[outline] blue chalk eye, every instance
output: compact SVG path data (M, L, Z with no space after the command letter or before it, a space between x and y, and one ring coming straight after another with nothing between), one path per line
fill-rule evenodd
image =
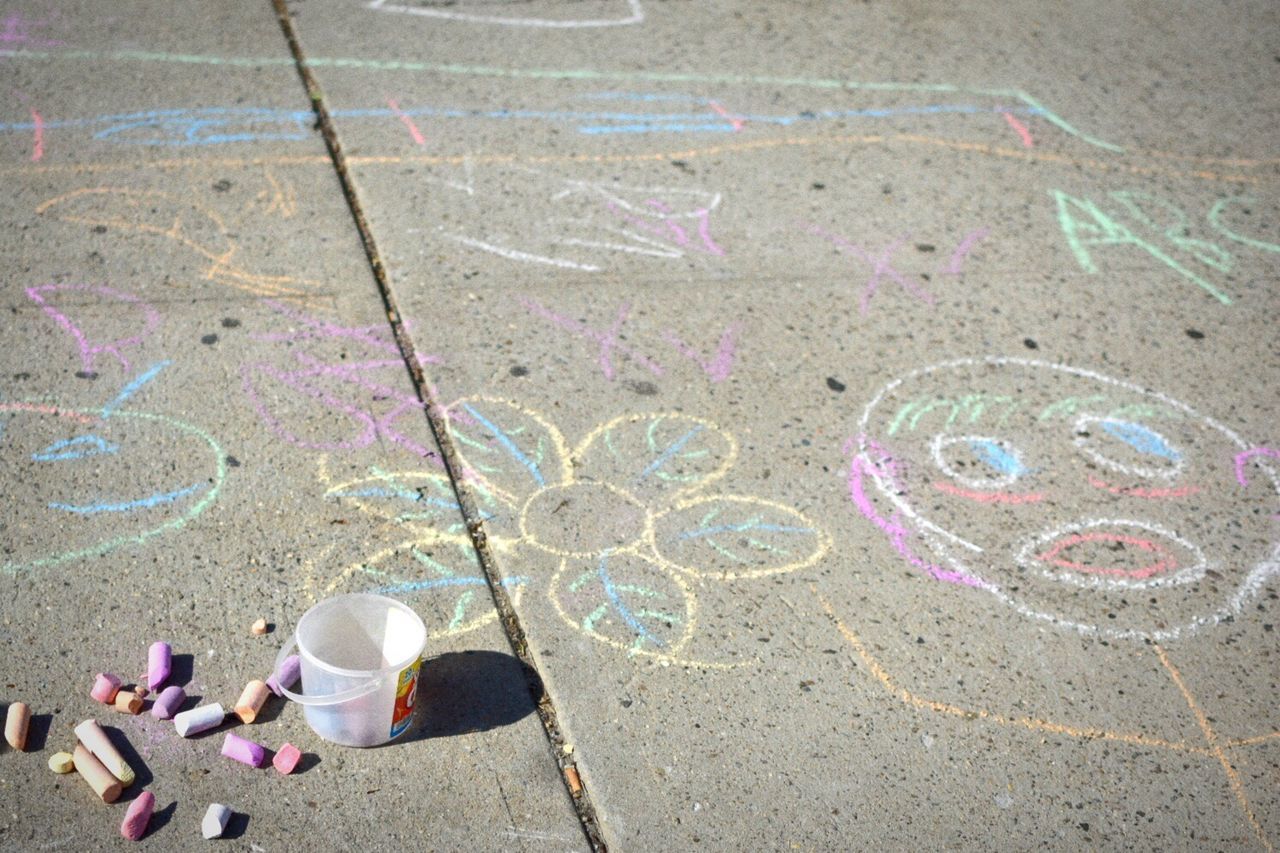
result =
M33 460L46 462L79 459L105 454L113 454L118 452L118 446L96 435L87 435L58 441L32 455Z
M992 439L982 439L969 439L968 444L975 459L987 467L994 476L1005 477L1018 477L1026 470L1016 455L1008 449Z
M1007 487L1030 471L1014 445L1006 440L989 436L955 436L940 434L931 441L933 460L943 475L971 489L995 489Z
M1084 454L1096 463L1124 475L1171 480L1180 474L1184 461L1182 452L1161 433L1144 424L1116 418L1084 416L1075 423L1075 443Z
M1139 424L1121 421L1102 421L1101 426L1104 431L1127 444L1139 453L1157 456L1175 462L1181 458L1179 453L1157 432Z

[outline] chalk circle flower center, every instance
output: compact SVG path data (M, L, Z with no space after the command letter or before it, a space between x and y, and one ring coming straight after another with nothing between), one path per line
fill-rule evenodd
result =
M562 556L592 557L609 550L619 550L635 544L643 539L651 522L648 512L640 502L626 492L606 483L583 482L545 488L537 492L527 501L521 515L521 532L529 543L547 552Z

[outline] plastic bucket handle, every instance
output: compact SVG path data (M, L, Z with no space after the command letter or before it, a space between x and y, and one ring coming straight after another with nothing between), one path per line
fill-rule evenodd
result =
M383 679L379 675L375 675L367 682L337 693L322 695L306 695L294 692L282 685L278 685L282 694L292 701L302 705L317 706L325 706L338 704L362 697L374 692L382 685ZM284 645L277 656L273 673L279 673L284 661L297 645L296 633Z

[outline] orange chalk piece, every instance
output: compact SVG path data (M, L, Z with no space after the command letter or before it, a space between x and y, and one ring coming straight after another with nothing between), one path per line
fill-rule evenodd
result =
M260 712L267 698L271 693L264 681L255 679L246 686L235 706L234 712L244 724L252 724Z
M20 752L25 750L29 729L31 713L28 705L22 702L14 702L8 708L5 723L5 738L9 745Z
M113 703L115 710L124 713L135 715L141 713L144 705L144 700L133 691L119 690Z
M75 727L74 731L81 744L125 787L131 785L135 778L135 773L96 721L90 719L84 721Z
M134 841L140 840L146 833L155 806L155 796L149 791L143 791L129 806L120 828L121 834L124 838Z
M118 799L122 790L121 784L117 778L112 775L110 771L81 744L76 745L73 755L73 761L75 768L78 773L104 802L111 803Z
M119 677L111 673L99 673L95 678L95 682L91 692L91 697L104 704L113 704L122 682Z
M252 624L250 630L252 635L257 636L262 636L268 633L268 624L264 618L260 618Z

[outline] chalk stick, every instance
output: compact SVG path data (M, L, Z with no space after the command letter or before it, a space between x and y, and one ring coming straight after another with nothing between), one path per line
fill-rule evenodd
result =
M8 706L4 727L5 739L12 748L24 752L28 736L31 714L29 706L22 702L14 702Z
M119 690L116 695L113 705L118 712L134 715L141 713L144 705L144 700L133 691Z
M120 829L121 835L126 839L136 841L141 839L145 834L154 809L155 797L150 791L143 791L128 807Z
M132 784L135 778L135 773L96 721L91 719L84 721L76 726L74 731L81 744L117 779L126 787Z
M187 737L216 727L222 724L226 716L226 712L219 703L213 703L179 713L174 718L175 727L180 736Z
M234 712L244 724L253 723L270 694L267 686L263 681L255 679L246 686L235 706Z
M164 642L155 642L148 649L148 669L146 682L149 689L154 690L159 688L171 676L172 662L172 651L170 645Z
M98 673L95 678L95 682L91 692L91 697L104 704L113 704L122 683L120 678L111 673Z
M231 809L222 804L212 803L208 808L202 820L202 834L205 839L211 839L221 837L232 814Z
M277 696L283 696L281 688L289 689L296 683L300 676L300 658L296 655L290 655L283 662L277 671L267 679L266 684L271 691Z
M186 699L185 692L181 686L171 685L163 689L152 704L151 714L157 719L166 720L171 719L177 714L178 710Z
M49 769L58 774L66 774L74 770L74 764L73 757L70 753L64 752L58 752L50 757L48 763Z
M266 751L264 747L228 731L225 737L221 752L224 756L256 768L261 766L264 762Z
M272 760L272 763L276 770L283 775L291 774L301 759L301 753L298 748L289 743L285 743L277 751Z
M74 766L78 773L104 802L112 803L121 795L122 786L118 779L96 758L81 744L77 744L73 753L73 760Z
M150 694L150 689L142 684L139 684L134 687L132 691L139 700L145 700Z

